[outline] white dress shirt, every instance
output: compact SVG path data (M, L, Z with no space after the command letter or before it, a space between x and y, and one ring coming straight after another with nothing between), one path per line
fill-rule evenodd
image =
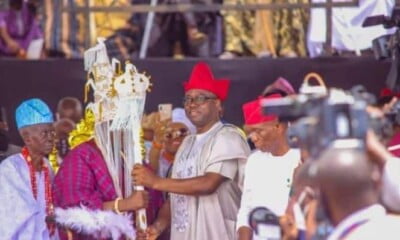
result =
M398 240L400 235L400 216L387 214L381 217L378 217L368 222L351 232L345 240L378 240L382 239L387 240Z
M394 157L387 160L383 170L382 185L382 200L384 204L388 208L393 211L400 212L400 159Z
M332 9L332 47L338 50L342 50L355 51L367 49L372 46L372 40L380 36L393 33L395 29L388 30L383 28L382 25L364 28L362 26L363 21L370 16L381 15L390 16L393 8L395 4L395 0L359 0L359 7L337 7ZM315 8L311 10L311 19L309 24L308 39L308 47L311 57L319 56L322 50L322 46L326 41L326 10L322 8ZM326 0L313 0L314 3L326 2ZM334 0L334 2L345 2L349 0Z
M340 240L343 236L344 232L348 231L353 226L359 223L363 223L364 225L364 222L372 220L372 219L384 217L386 215L386 211L383 206L379 205L380 204L376 204L362 209L353 213L343 220L335 227L333 231L328 238L328 240ZM355 231L359 228L363 227L363 225L359 225L358 227L354 228L354 232ZM350 235L352 233L350 232L346 237Z
M299 149L290 149L284 156L273 156L269 153L262 152L258 150L254 152L249 156L245 171L244 187L239 211L237 221L237 230L241 227L245 226L249 227L249 216L251 211L257 207L266 207L279 216L282 216L285 212L289 200L289 196L292 183L294 170L300 163L301 156Z

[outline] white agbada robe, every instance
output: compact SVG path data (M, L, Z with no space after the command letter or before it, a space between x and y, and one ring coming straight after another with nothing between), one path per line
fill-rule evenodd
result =
M235 228L237 212L239 207L243 182L244 165L250 152L246 139L242 136L236 127L218 122L206 133L188 136L183 142L176 156L172 172L172 178L183 179L201 176L208 172L217 173L227 178L219 187L215 192L209 195L193 196L174 194L170 194L171 208L171 239L178 240L232 240L237 238Z
M388 159L383 169L382 184L382 190L381 197L384 205L393 211L400 212L400 159L395 157Z
M374 240L378 239L393 240L398 240L400 235L400 216L387 214L386 215L378 218L373 219L351 232L345 240Z
M400 233L400 216L396 216L392 215L386 213L384 207L378 204L375 204L359 210L353 213L340 222L335 228L328 238L328 240L376 240L380 239L391 240L395 240L399 239Z
M240 209L238 215L237 230L244 226L249 227L249 216L252 210L258 207L265 207L269 209L278 216L284 215L286 209L289 201L289 197L293 179L294 171L299 165L301 161L300 151L297 149L290 149L284 156L274 156L270 153L262 152L258 150L254 152L249 156L245 171L245 175L244 186ZM258 239L255 234L252 239Z
M15 154L4 160L0 165L0 214L1 218L0 225L0 238L10 240L38 240L59 239L56 233L51 239L45 221L46 213L44 173L36 173L37 191L37 201L34 197L31 187L31 183L29 169L26 161L21 154Z

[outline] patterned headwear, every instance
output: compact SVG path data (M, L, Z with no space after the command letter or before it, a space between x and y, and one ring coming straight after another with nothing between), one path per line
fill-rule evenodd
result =
M280 91L286 95L289 95L296 94L296 92L293 87L289 81L281 77L278 78L278 79L271 84L267 86L264 90L262 94L262 96L267 96L271 93L278 91Z
M277 119L277 116L273 115L264 115L262 112L261 104L260 103L265 100L272 99L280 98L283 97L279 94L274 94L267 97L257 99L246 103L242 106L245 123L247 125L259 124L260 123L273 121Z
M208 91L214 93L222 102L227 98L230 82L229 80L223 79L219 80L215 79L211 71L209 66L203 62L199 62L201 63L196 64L191 74L189 81L184 83L184 88L186 92L193 89L199 89Z
M52 113L47 104L41 100L37 98L33 98L25 101L20 104L16 110L15 114L17 127L19 129L33 125L39 124L50 123L54 122Z

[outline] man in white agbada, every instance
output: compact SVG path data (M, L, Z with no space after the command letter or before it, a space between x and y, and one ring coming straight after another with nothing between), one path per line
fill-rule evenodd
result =
M240 240L263 239L254 234L252 229L249 224L249 216L252 210L258 207L265 207L272 211L276 216L283 216L288 205L291 186L295 168L300 164L301 157L299 149L291 149L287 141L286 133L287 125L284 123L280 123L277 117L272 115L262 115L261 110L260 101L281 98L281 94L272 94L264 98L252 101L243 105L243 110L245 122L245 131L258 149L249 156L245 171L245 175L244 186L240 209L238 215L237 229Z
M195 66L190 79L185 85L184 107L188 117L197 129L197 133L186 137L176 156L172 172L172 178L164 179L157 177L145 168L136 165L133 172L134 182L162 191L170 192L170 199L164 204L155 222L148 228L146 233L138 232L138 239L153 239L170 225L171 229L171 239L178 240L231 240L237 238L235 228L237 212L239 208L244 166L250 150L245 139L234 125L224 124L220 121L222 109L221 102L226 99L228 91L229 81L225 80L215 80L208 66L204 63L200 63Z
M382 25L364 28L362 26L363 21L370 16L381 15L390 16L393 8L395 4L395 0L359 0L359 7L335 7L332 11L332 48L339 52L342 51L353 51L357 52L368 49L372 47L372 40L376 38L393 32L394 28L390 30L384 29ZM310 56L315 57L321 55L324 45L326 42L326 10L321 8L313 8L311 11L307 43ZM313 3L323 3L327 0L312 0ZM346 0L333 0L333 2L346 2Z
M54 142L53 115L48 106L41 99L30 99L23 102L16 110L16 120L17 126L25 145L21 152L13 155L5 159L0 166L0 239L17 240L27 239L42 240L55 239L58 234L54 234L55 226L50 224L46 224L45 220L47 216L52 216L53 212L51 191L52 177L52 172L45 157L53 150Z

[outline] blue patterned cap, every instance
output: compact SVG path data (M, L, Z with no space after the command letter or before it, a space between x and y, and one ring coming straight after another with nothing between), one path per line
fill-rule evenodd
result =
M17 127L19 129L29 126L37 124L49 123L53 123L53 115L47 104L41 100L37 98L33 98L25 101L20 104L16 110L15 114Z

